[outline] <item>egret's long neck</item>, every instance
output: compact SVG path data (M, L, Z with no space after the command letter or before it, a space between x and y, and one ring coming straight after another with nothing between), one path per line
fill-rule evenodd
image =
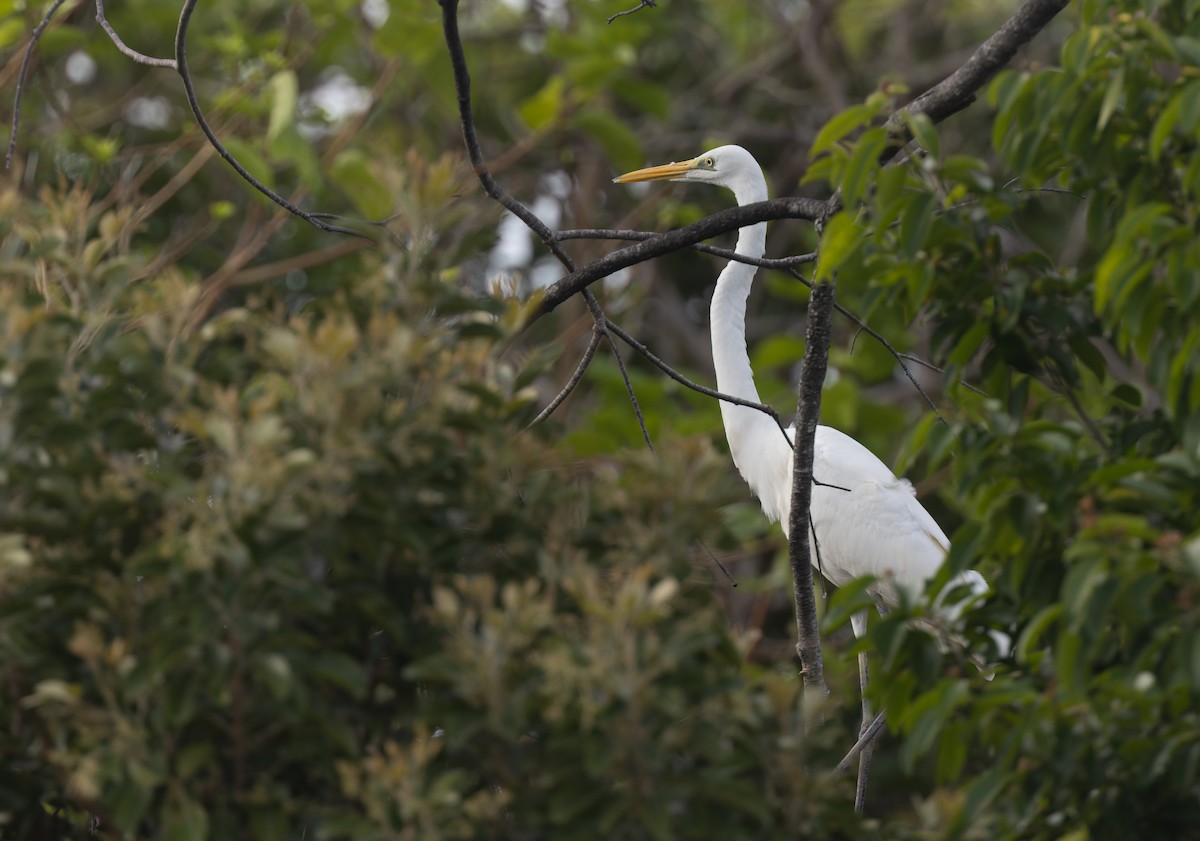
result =
M718 390L729 395L760 403L754 381L746 344L745 316L747 300L757 268L753 265L731 261L719 276L710 309L712 350ZM762 502L767 514L773 518L782 518L786 513L773 490L778 483L780 469L790 463L790 450L775 422L762 411L722 402L721 411L732 456L736 466ZM737 254L760 259L765 251L766 223L760 223L740 230L736 248ZM766 186L760 175L758 182L734 191L740 205L765 200L767 196Z
M731 261L719 275L710 310L711 334L714 365L719 390L737 397L759 402L747 351L745 323L746 306L756 269L753 265ZM736 248L737 254L760 259L765 251L765 223L761 223L741 229ZM731 417L742 418L743 412L725 412L725 423L728 431ZM722 410L731 410L740 408L723 402ZM751 410L750 414L762 416L762 413Z

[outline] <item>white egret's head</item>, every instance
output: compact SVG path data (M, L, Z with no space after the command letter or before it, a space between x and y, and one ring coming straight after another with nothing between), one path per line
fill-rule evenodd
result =
M614 179L614 183L627 183L651 181L685 181L705 183L726 187L734 191L739 203L747 203L766 199L766 187L761 168L751 154L742 147L734 145L725 145L710 150L690 160L641 169L621 175Z

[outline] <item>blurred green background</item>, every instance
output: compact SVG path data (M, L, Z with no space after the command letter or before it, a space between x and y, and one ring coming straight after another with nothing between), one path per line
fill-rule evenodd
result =
M438 5L414 0L205 1L193 16L188 55L200 103L218 136L255 176L308 210L335 214L369 240L321 233L252 191L205 143L172 70L139 66L115 50L85 0L64 3L34 53L13 165L0 185L0 718L0 839L891 838L1187 838L1200 818L1200 637L1196 628L1200 543L1198 135L1200 128L1200 3L1088 2L1069 6L966 111L938 127L918 120L906 162L880 170L883 118L961 64L1016 8L1016 3L672 1L606 22L630 2L464 2L460 11L482 147L501 183L556 228L673 228L729 204L728 195L671 184L639 192L608 183L617 172L738 142L762 162L774 195L842 195L837 297L898 348L945 369L914 369L944 420L939 420L879 343L836 316L823 420L857 437L912 481L954 543L949 568L980 568L994 589L961 630L970 648L996 655L988 630L1007 631L1017 645L990 682L900 610L871 629L876 701L892 723L877 752L865 819L852 814L852 780L827 776L857 734L857 682L847 616L864 601L859 587L822 600L831 698L800 702L785 546L728 461L717 406L625 356L657 452L648 452L608 348L548 424L524 428L570 375L590 335L591 318L578 300L520 333L529 298L562 271L479 187L465 159ZM684 251L594 286L609 315L686 375L711 385L706 307L721 261ZM808 291L789 275L762 271L748 311L750 349L764 400L791 414ZM131 48L169 57L179 9L160 0L110 2L108 18ZM24 44L48 5L0 2L4 90L13 95ZM814 250L811 225L780 221L769 228L768 257ZM615 245L574 239L566 246L581 264Z

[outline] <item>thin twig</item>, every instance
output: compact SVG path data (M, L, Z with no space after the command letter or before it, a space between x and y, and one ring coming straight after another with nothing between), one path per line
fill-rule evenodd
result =
M1105 453L1111 453L1110 446L1096 422L1088 414L1080 402L1074 390L1068 384L1060 382L1057 391L1065 396L1087 431Z
M571 377L555 397L527 426L531 427L545 421L573 391L585 374L603 337L603 333L594 323L590 340L579 363Z
M639 6L615 13L607 18L607 23L610 24L617 18L633 14L639 11L643 8L655 8L657 0L640 0Z
M856 742L834 769L833 774L842 773L850 769L851 765L856 758L879 734L886 725L886 711L881 711L870 725L861 734Z
M361 232L345 227L327 224L315 215L303 210L255 178L223 145L209 125L201 109L187 62L186 49L186 39L191 17L197 0L185 0L180 16L175 41L175 67L182 80L187 101L197 123L216 151L245 181L281 207L319 229L333 233L340 233L362 238L368 238Z
M624 341L632 348L674 380L684 386L706 396L725 402L754 409L764 413L774 420L791 449L793 445L783 421L778 412L770 406L719 392L692 381L678 372L655 354L645 345L630 335L609 318L606 322L608 329Z
M930 362L908 353L899 353L898 355L901 359L913 362L935 372L945 374L945 369ZM988 393L970 383L964 379L960 379L959 384L971 391L983 397L989 397Z
M699 544L704 550L710 558L727 578L734 589L739 586L737 582L725 566L708 547L708 546L701 542Z
M45 30L56 12L66 0L56 0L33 31L23 57L17 79L13 110L13 116L8 147L5 162L5 168L10 169L15 152L20 118L21 103L29 66L33 52Z
M96 20L120 52L138 63L151 66L176 69L177 65L174 59L157 58L143 54L127 46L107 20L102 0L96 0Z
M948 426L947 422L934 402L926 392L904 361L905 355L898 352L890 342L880 333L872 328L856 315L835 300L833 306L836 311L854 323L861 331L866 333L877 341L895 358L906 377L935 414L937 418L943 425ZM792 275L811 290L813 286L812 282L806 279L796 269L788 269Z
M644 440L651 452L655 451L641 408L625 365L610 331L605 330L604 335L612 350L641 430ZM605 325L608 319L602 315Z

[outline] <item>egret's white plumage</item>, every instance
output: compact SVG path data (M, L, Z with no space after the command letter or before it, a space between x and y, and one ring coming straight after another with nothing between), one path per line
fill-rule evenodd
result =
M913 488L856 440L833 428L818 425L815 438L814 477L811 512L815 541L811 562L836 587L862 575L877 577L871 592L887 604L896 605L902 589L910 600L919 597L942 563L950 545L946 535L914 495ZM772 418L757 409L721 402L721 412L733 460L772 520L779 520L787 531L792 481L792 452ZM746 347L745 323L746 303L757 267L732 260L719 275L710 310L712 350L719 392L760 403ZM716 147L692 160L639 170L618 177L617 182L676 180L714 184L731 189L739 205L767 200L768 193L763 171L751 154L738 145ZM765 253L765 222L740 229L736 252L757 259ZM986 584L978 572L962 573L954 584L966 584L975 593L985 592ZM855 632L861 634L866 617L856 617ZM794 426L787 434L794 439Z

